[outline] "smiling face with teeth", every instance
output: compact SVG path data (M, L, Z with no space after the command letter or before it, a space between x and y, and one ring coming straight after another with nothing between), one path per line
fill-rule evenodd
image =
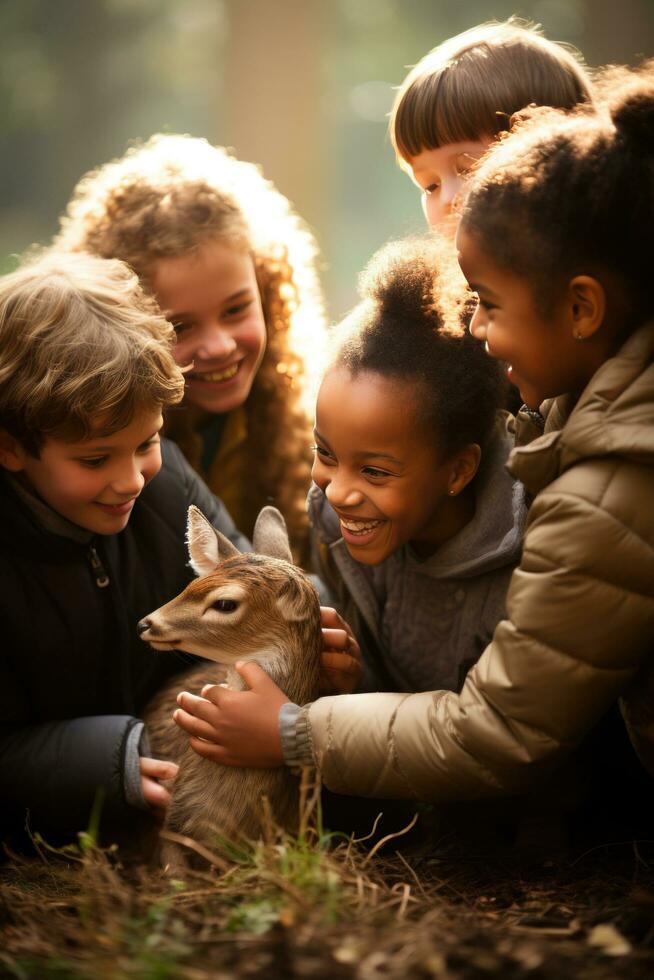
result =
M552 308L547 314L539 307L532 283L524 276L499 266L479 236L460 228L457 239L459 264L471 288L478 295L478 304L470 324L471 334L485 344L489 355L504 362L509 380L517 387L524 402L533 409L537 409L544 400L567 392L582 391L603 360L604 351L598 352L594 344L580 344L574 333L578 325L575 315L575 305L581 301L572 289L559 287L560 297L556 294L557 284L552 284Z
M389 378L373 372L350 373L348 368L336 365L327 372L320 389L316 410L314 479L339 517L343 539L352 557L364 564L378 564L409 541L422 556L432 553L469 521L474 513L474 494L464 492L476 469L464 476L460 453L447 461L439 458L435 434L420 421L417 403L419 383Z
M194 253L157 260L150 271L150 282L158 302L176 329L178 338L174 354L181 367L193 363L193 368L186 375L185 400L208 412L219 413L229 412L246 402L265 350L266 330L252 256L248 252L227 241L210 239Z

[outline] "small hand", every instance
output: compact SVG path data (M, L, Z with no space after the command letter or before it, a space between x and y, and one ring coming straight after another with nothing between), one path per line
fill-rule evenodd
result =
M359 645L350 627L332 607L321 607L321 615L323 650L321 656L320 695L352 693L357 687L362 677L362 659Z
M141 787L143 795L147 803L156 809L165 810L170 801L170 793L158 780L165 780L174 779L178 772L179 768L175 763L141 756L140 761Z
M174 721L191 736L190 745L196 753L217 763L248 768L271 768L283 765L283 756L278 722L279 710L289 699L257 664L239 662L234 666L249 687L247 691L233 691L221 685L208 685L203 688L200 698L188 692L179 693L177 701L180 706L173 714Z

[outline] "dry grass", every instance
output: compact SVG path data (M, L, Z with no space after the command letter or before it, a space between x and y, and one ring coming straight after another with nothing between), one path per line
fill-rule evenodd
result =
M197 867L180 877L120 861L115 850L96 847L92 835L83 835L78 846L53 851L36 839L37 857L12 857L0 871L0 975L15 978L107 980L209 980L235 977L292 978L441 978L512 977L551 978L645 978L654 975L654 877L649 866L650 845L605 847L555 864L551 861L520 864L514 851L497 851L491 864L486 854L475 854L453 839L415 845L400 854L397 839L372 850L322 831L317 793L305 784L300 832L292 839L269 824L263 840L255 844L219 844L216 855L196 856Z

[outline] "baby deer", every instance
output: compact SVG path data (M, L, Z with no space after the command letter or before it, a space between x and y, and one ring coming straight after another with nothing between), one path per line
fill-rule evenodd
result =
M165 817L164 828L211 847L217 836L255 838L261 833L262 797L267 797L275 820L283 827L292 827L297 820L298 800L297 778L287 769L245 769L223 766L201 757L190 748L188 736L171 720L178 692L186 687L199 693L205 683L225 683L234 690L245 688L242 680L232 666L238 659L257 662L293 702L302 704L317 697L321 643L319 598L315 588L293 563L283 516L273 506L262 509L253 532L254 553L241 553L220 532L216 531L197 507L189 507L187 539L192 569L200 576L178 596L137 624L140 637L157 650L180 649L215 662L196 667L167 686L149 705L144 715L154 757L174 760L180 768L171 790L172 798Z

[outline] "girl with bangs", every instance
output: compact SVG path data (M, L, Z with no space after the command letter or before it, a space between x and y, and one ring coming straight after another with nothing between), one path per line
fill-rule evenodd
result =
M308 528L304 502L310 481L311 425L308 414L312 373L320 358L324 326L324 309L315 266L317 247L310 233L284 196L252 164L236 160L221 148L188 136L158 135L81 179L67 208L55 246L67 251L82 251L125 260L156 299L177 332L175 359L187 370L183 407L168 414L166 431L225 504L240 529L250 536L256 516L263 505L273 503L283 512L297 559L306 559Z
M389 132L399 165L420 189L426 222L453 235L456 227L452 206L470 171L500 133L510 130L512 115L530 105L540 105L569 110L579 103L592 102L591 83L580 56L570 48L546 39L537 27L512 17L508 22L483 24L450 38L428 53L415 65L399 88L391 114Z

